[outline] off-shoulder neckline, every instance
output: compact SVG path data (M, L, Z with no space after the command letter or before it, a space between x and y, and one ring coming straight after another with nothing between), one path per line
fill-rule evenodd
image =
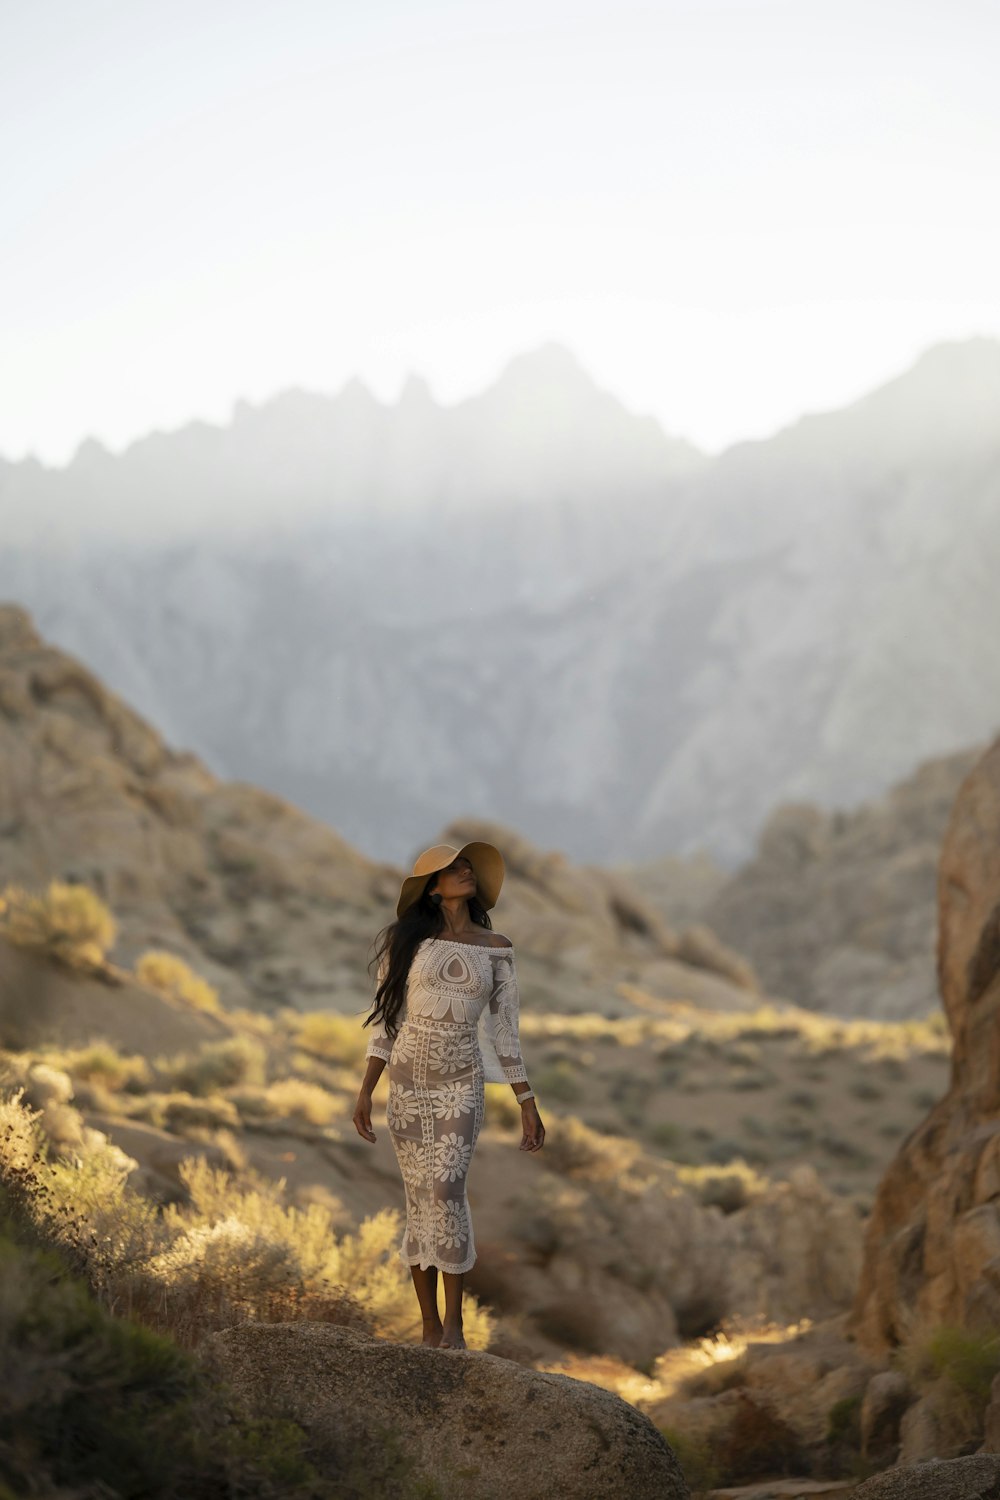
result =
M440 942L455 946L473 947L485 951L503 954L513 952L513 944L502 945L461 942L463 941L447 938L436 938L430 937L423 940L427 942Z

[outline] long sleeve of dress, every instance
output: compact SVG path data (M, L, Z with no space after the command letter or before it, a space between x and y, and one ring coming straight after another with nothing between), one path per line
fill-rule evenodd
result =
M393 1038L388 1035L383 1018L380 1017L367 1028L370 1033L370 1037L364 1058L377 1057L388 1063L390 1061ZM376 981L376 992L387 971L387 961L384 955L379 963Z
M527 1082L527 1077L519 1042L519 991L514 955L512 950L494 956L494 984L488 1008L489 1018L489 1037L495 1052L501 1078L494 1077L494 1081Z

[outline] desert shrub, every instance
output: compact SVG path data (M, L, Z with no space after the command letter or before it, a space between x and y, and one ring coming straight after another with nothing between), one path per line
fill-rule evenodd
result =
M119 1300L128 1279L117 1275L122 1266L136 1268L154 1252L160 1238L155 1205L126 1189L127 1178L137 1164L98 1132L91 1132L80 1151L66 1157L50 1156L50 1145L40 1125L41 1115L24 1105L22 1089L0 1100L0 1183L5 1211L24 1225L30 1225L43 1245L60 1250L72 1268L83 1275L110 1312L125 1311Z
M399 1339L419 1336L420 1318L408 1271L396 1254L402 1233L401 1215L388 1211L363 1221L354 1234L338 1237L328 1208L316 1203L300 1209L283 1203L284 1186L247 1172L241 1181L197 1158L186 1158L178 1169L189 1200L161 1210L130 1188L126 1180L136 1164L102 1137L69 1158L52 1157L36 1113L24 1106L20 1090L0 1101L0 1191L9 1208L30 1225L42 1244L58 1249L86 1280L108 1311L131 1316L185 1344L195 1345L209 1332L251 1318L275 1322L305 1318L347 1324ZM493 1317L471 1297L465 1299L465 1331L470 1348L486 1348L492 1335Z
M215 1130L225 1128L235 1129L240 1127L240 1115L234 1103L221 1095L206 1097L195 1097L180 1090L161 1097L162 1116L165 1127L171 1132L182 1135L189 1131Z
M727 1138L723 1138L712 1141L707 1146L704 1154L710 1163L728 1167L730 1163L742 1158L747 1149L746 1143Z
M318 1127L325 1126L347 1113L347 1101L316 1084L294 1077L289 1077L272 1082L264 1093L264 1105L267 1113L278 1118L287 1118Z
M140 1055L122 1055L110 1042L98 1041L86 1047L51 1055L48 1059L69 1073L74 1080L80 1079L101 1084L110 1091L143 1092L150 1082L151 1072L148 1062Z
M181 958L165 950L147 950L136 963L135 973L140 982L170 997L184 1002L199 1010L217 1013L220 1009L218 991L201 977Z
M842 1398L833 1404L828 1413L826 1439L827 1443L836 1443L848 1440L860 1445L860 1418L862 1398L859 1394Z
M572 1103L578 1100L581 1092L577 1068L567 1059L561 1058L536 1070L533 1083L541 1098L548 1096L560 1103Z
M867 1078L860 1077L849 1084L849 1091L852 1096L862 1101L877 1100L883 1098L885 1094L885 1090L883 1086Z
M674 1453L689 1487L694 1494L715 1488L723 1481L724 1477L711 1442L707 1439L699 1436L686 1434L678 1428L660 1427L660 1432Z
M4 1494L144 1495L151 1500L173 1500L177 1495L206 1500L226 1493L311 1500L337 1492L317 1474L307 1457L303 1431L287 1421L234 1423L223 1393L214 1388L193 1359L161 1335L104 1311L55 1253L17 1242L7 1221L0 1239L0 1360L6 1373L0 1405L0 1470Z
M84 885L67 883L53 880L43 893L35 893L15 885L8 885L0 896L0 933L17 946L33 949L70 964L101 963L115 941L116 923L110 910L97 894Z
M369 1029L362 1028L360 1018L343 1016L330 1012L309 1012L297 1017L294 1022L295 1038L297 1045L309 1052L343 1066L356 1067L363 1061L370 1034Z
M873 1159L867 1151L848 1139L840 1136L833 1132L829 1132L821 1140L822 1148L835 1158L848 1161L858 1166L870 1166Z
M930 1383L943 1378L975 1407L981 1410L988 1402L993 1378L1000 1372L1000 1335L976 1333L958 1326L943 1325L919 1331L897 1352L896 1362L916 1388L926 1388Z
M768 1087L772 1080L770 1076L762 1073L747 1073L735 1075L729 1082L730 1089L734 1091L757 1091Z
M937 1452L950 1456L982 1440L985 1409L989 1403L993 1379L1000 1373L1000 1334L979 1333L952 1325L930 1327L917 1325L893 1357L894 1364L920 1394L933 1396L939 1431Z
M253 1086L264 1084L267 1052L263 1044L253 1038L234 1036L215 1041L203 1043L195 1053L178 1054L171 1058L157 1058L153 1064L159 1080L170 1088L198 1095L215 1094L218 1090L244 1084Z
M684 1132L681 1127L671 1122L658 1122L649 1126L646 1131L646 1136L650 1143L662 1150L668 1151L679 1146L684 1137Z
M354 1233L337 1239L328 1210L316 1202L300 1209L282 1203L282 1186L255 1176L242 1186L204 1161L191 1159L180 1165L181 1176L191 1198L188 1205L169 1205L164 1211L165 1222L176 1238L155 1269L167 1281L195 1281L208 1299L260 1317L262 1307L270 1317L307 1316L333 1321L362 1321L386 1338L408 1338L416 1334L420 1321L409 1277L396 1252L403 1232L400 1214L387 1210L363 1221ZM465 1334L470 1347L486 1348L492 1332L492 1318L470 1297L465 1298ZM300 1287L307 1311L288 1312Z
M726 1214L738 1211L766 1191L770 1185L768 1179L760 1174L740 1156L723 1165L701 1166L680 1166L676 1169L679 1180L695 1193L702 1206L718 1206Z
M228 1008L227 1013L231 1021L243 1030L261 1037L270 1037L274 1035L275 1029L275 1020L271 1015L258 1011L251 1010L244 1007Z
M559 1127L546 1141L544 1152L547 1169L558 1175L572 1178L579 1176L593 1181L619 1178L639 1153L640 1149L635 1143L624 1138L606 1135L592 1128L576 1117L567 1115L559 1121Z

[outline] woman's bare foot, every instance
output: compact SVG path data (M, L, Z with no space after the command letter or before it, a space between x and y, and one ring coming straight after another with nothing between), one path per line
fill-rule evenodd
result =
M442 1336L438 1347L466 1349L467 1345L464 1338L462 1325L452 1326L446 1323L443 1327Z
M425 1319L423 1321L423 1331L422 1344L433 1347L438 1347L441 1342L443 1329L440 1319Z

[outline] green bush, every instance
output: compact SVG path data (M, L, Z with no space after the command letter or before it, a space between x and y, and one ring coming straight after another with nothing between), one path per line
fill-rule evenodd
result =
M987 1404L993 1379L1000 1371L1000 1335L977 1334L957 1326L941 1325L910 1346L908 1359L905 1355L901 1358L908 1367L911 1378L918 1382L944 1377L959 1392L981 1409Z
M8 1217L0 1229L0 1357L4 1371L0 1400L0 1479L12 1494L46 1494L64 1486L88 1495L147 1497L151 1500L213 1500L220 1495L332 1497L338 1492L308 1462L304 1432L291 1422L235 1423L223 1393L209 1384L194 1359L163 1336L105 1312L56 1254L17 1242Z
M725 1478L710 1442L698 1437L690 1436L675 1428L661 1427L660 1432L676 1456L684 1477L694 1494L716 1488Z

